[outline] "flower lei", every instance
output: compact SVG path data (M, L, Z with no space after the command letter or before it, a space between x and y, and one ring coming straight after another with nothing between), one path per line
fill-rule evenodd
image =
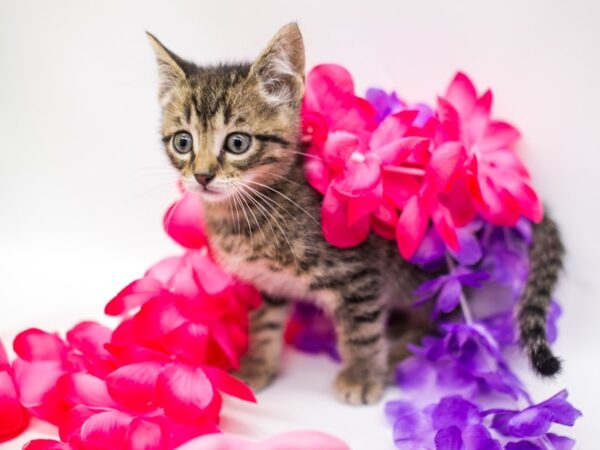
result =
M338 65L322 65L308 74L302 114L304 138L308 148L305 169L308 182L323 194L322 219L324 237L335 246L347 247L359 244L372 231L396 241L403 257L441 274L418 288L416 304L434 301L433 315L439 320L439 334L411 347L413 355L398 366L396 379L406 398L386 404L385 411L393 426L393 440L399 449L571 449L575 441L549 431L553 423L572 426L581 413L568 403L566 390L535 405L507 362L503 351L517 343L512 314L527 275L527 249L531 242L531 223L541 220L542 209L527 172L512 148L519 133L508 123L491 120L491 91L479 97L467 76L458 74L434 111L424 103L409 107L394 94L371 88L364 99L355 95L351 75ZM258 292L222 271L211 258L202 227L202 210L197 198L186 194L165 213L165 231L186 250L183 254L160 261L116 295L104 308L107 315L121 317L114 330L94 322L80 322L63 337L37 329L24 330L12 342L17 358L11 362L0 343L0 440L10 439L25 429L31 415L58 426L60 440L33 440L24 447L29 450L81 450L110 448L157 450L195 448L281 449L292 442L299 448L345 450L349 447L334 437L316 432L287 433L255 444L218 432L222 393L252 402L256 400L247 386L226 372L238 367L248 339L248 312L260 304ZM313 306L299 304L286 330L286 340L306 352L327 352L336 358L335 335L330 321ZM554 340L560 308L554 302L550 313L549 338ZM448 320L453 310L462 310L463 320Z

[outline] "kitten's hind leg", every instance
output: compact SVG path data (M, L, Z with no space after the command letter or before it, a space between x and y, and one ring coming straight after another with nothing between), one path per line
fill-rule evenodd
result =
M263 294L263 302L260 308L250 314L250 326L249 347L247 353L242 357L240 370L235 375L241 378L255 391L263 389L274 379L279 369L279 364L283 347L283 333L289 310L289 302L284 299L273 297Z
M386 333L388 341L388 382L390 385L395 383L395 375L398 364L408 357L412 355L408 348L408 344L419 344L422 338L435 333L430 320L420 311L394 310L390 312L387 324Z

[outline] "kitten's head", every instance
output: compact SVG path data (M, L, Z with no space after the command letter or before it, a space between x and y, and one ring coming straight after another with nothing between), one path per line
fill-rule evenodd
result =
M166 151L173 165L180 171L187 188L198 193L207 201L217 202L225 199L241 188L252 190L271 183L285 175L295 161L298 136L299 112L303 92L304 74L304 48L301 34L296 24L289 24L280 30L254 63L200 67L183 60L167 49L153 36L149 34L150 41L155 51L159 67L160 81L159 98L162 109L162 133Z

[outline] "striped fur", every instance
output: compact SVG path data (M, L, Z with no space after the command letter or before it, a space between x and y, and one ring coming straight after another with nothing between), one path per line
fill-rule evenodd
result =
M335 382L336 394L350 404L365 404L379 401L394 361L406 355L406 343L427 329L428 311L411 309L413 290L430 275L401 259L394 243L373 235L360 245L347 249L335 248L324 240L320 223L321 196L306 183L302 166L303 147L299 139L299 111L303 93L304 57L301 34L293 23L282 29L253 64L226 65L201 67L185 62L150 37L159 63L161 84L159 96L163 112L161 129L167 154L190 190L198 193L204 200L206 227L213 254L224 268L256 286L263 293L264 301L260 309L252 314L250 346L239 373L255 390L266 386L277 373L282 349L282 335L290 301L300 298L314 301L334 317L343 364ZM542 333L547 303L543 289L552 287L555 279L534 263L532 276L546 277L547 283L531 280L520 315L523 340L529 352L537 358L547 349ZM250 149L239 156L225 150L225 138L232 132L244 132L253 139ZM173 149L172 135L183 130L193 137L193 151L181 155ZM207 188L200 187L193 177L200 173L214 176ZM545 264L555 263L556 251L551 258L535 246L531 256L544 256ZM390 315L404 318L390 327Z
M547 316L552 293L558 280L559 273L563 265L564 249L557 225L546 215L540 224L534 225L533 231L533 242L530 252L530 269L527 281L518 311L518 320L521 343L530 360L533 367L541 376L552 376L559 372L561 367L560 361L552 354L547 340L546 331Z

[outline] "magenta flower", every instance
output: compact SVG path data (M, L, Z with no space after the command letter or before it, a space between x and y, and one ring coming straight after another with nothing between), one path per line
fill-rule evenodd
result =
M0 342L0 442L8 440L22 432L29 425L29 414L20 402L18 392L13 377L13 372L11 368L2 342Z
M110 329L93 322L82 322L68 332L66 342L56 335L37 329L29 329L19 334L14 340L13 347L18 356L13 364L16 383L19 389L21 403L34 415L55 424L61 423L69 409L74 406L65 396L65 379L71 373L86 372L100 377L104 376L116 367L116 363L104 347L110 337Z
M325 450L349 450L349 446L337 438L325 433L314 431L295 431L280 434L259 442L250 442L235 436L223 434L214 434L197 438L177 448L177 450L284 450L310 450L314 449Z
M471 172L468 191L471 199L478 212L485 220L497 225L508 226L515 225L519 218L523 216L534 222L539 222L543 215L542 205L532 186L529 174L513 149L514 142L519 138L519 133L511 124L491 119L492 94L489 90L479 97L471 80L464 74L458 73L448 88L444 97L438 99L438 113L445 139L460 142L466 147L469 156L475 163Z

